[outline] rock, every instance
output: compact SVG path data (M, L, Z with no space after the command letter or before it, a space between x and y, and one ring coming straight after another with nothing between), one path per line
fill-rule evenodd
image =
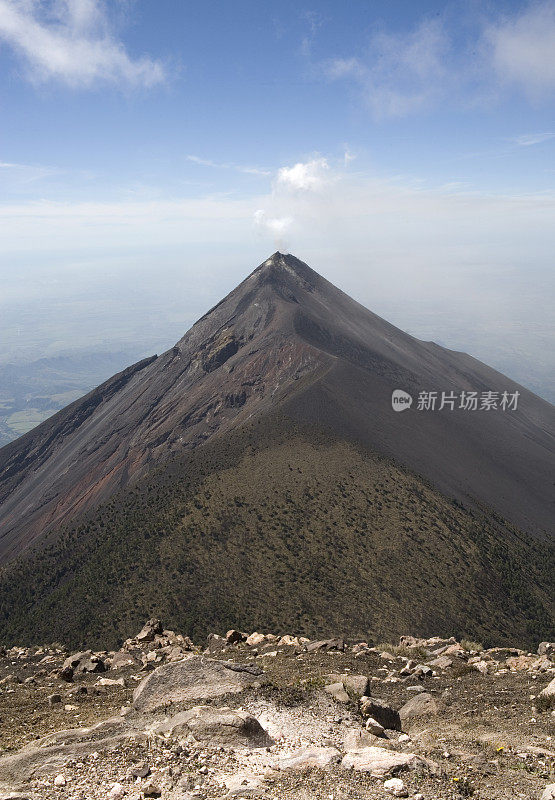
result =
M212 698L228 693L240 692L250 685L260 682L264 674L258 667L214 660L201 655L192 655L181 661L169 663L157 668L144 679L135 690L133 697L133 704L136 709L143 712L150 711L179 702Z
M156 798L161 797L162 793L161 789L158 785L153 782L149 782L143 787L142 791L145 798Z
M546 786L541 795L540 800L555 800L555 782Z
M119 669L128 666L138 666L139 662L130 653L122 652L117 652L113 657L111 662L110 667L113 670Z
M67 666L62 668L59 673L59 677L63 680L67 682L73 681L74 672L71 667Z
M481 660L476 662L472 665L474 669L484 675L487 675L489 671L488 665L486 661Z
M366 721L366 730L375 736L380 737L384 735L384 727L372 717L368 717Z
M434 715L438 713L438 707L436 702L430 694L424 692L414 696L403 705L399 712L399 717L403 720L426 715Z
M323 650L328 651L335 650L344 651L345 645L344 640L339 638L331 639L312 642L308 642L306 645L307 652L315 652Z
M224 778L224 784L228 790L227 797L240 798L244 798L257 797L264 794L265 790L262 778L258 776L241 774L236 774L231 776Z
M127 774L129 778L144 778L148 776L151 771L149 765L145 762L140 762L129 769Z
M129 729L126 725L125 721L118 717L106 720L91 727L58 731L41 738L15 752L0 755L0 785L4 784L11 785L24 783L38 775L54 775L71 760L75 761L89 755L94 752L114 751L130 741L141 742L146 740L145 732Z
M539 656L541 657L534 661L532 665L532 669L540 672L551 671L554 667L553 661L549 657L545 656Z
M109 792L108 797L112 800L122 800L126 793L125 787L121 783L116 783L112 785L112 786Z
M67 781L64 775L62 774L57 774L54 780L54 786L57 787L63 787L66 785Z
M385 781L383 785L385 790L395 797L400 797L404 798L408 797L408 792L402 780L398 778L392 778Z
M93 654L90 650L74 654L66 659L63 665L63 670L70 669L73 671L72 675L77 674L93 673L104 672L106 668L104 663L101 658Z
M555 677L545 688L540 691L539 696L545 698L550 698L555 697Z
M207 647L205 652L209 654L215 654L220 652L226 649L228 643L227 643L226 639L216 634L209 634L207 641Z
M413 769L427 765L426 761L415 754L409 753L402 753L380 747L371 746L355 751L346 754L341 763L342 768L371 773L372 777L383 778L406 769Z
M343 744L344 750L347 752L361 749L372 746L387 746L382 739L368 731L362 729L360 730L352 730L347 733L344 739Z
M289 757L280 759L275 765L278 770L304 770L314 768L324 768L333 763L339 763L341 756L340 752L334 747L307 747L299 750Z
M362 675L340 674L333 673L326 676L330 683L330 684L341 683L347 693L359 697L366 696L369 692L369 682L367 676Z
M95 686L105 686L103 687L112 686L117 686L125 688L126 687L126 683L124 678L115 679L105 678L101 678L96 682Z
M349 703L350 699L344 688L343 683L334 683L328 685L324 687L325 692L329 694L338 702L345 703Z
M422 664L418 664L413 671L413 676L418 677L422 676L423 677L429 677L433 675L433 670L430 666Z
M258 646L266 641L266 635L256 632L254 632L246 638L246 644L250 646Z
M157 725L153 730L157 733L167 733L177 737L192 734L195 740L212 747L235 747L239 746L254 748L271 746L274 742L255 717L246 712L223 708L219 709L207 706L199 706L178 714Z
M428 666L435 668L445 669L453 665L453 660L445 655L443 655L433 660L428 662Z
M512 671L522 672L523 671L527 671L533 668L534 663L536 659L534 656L521 655L507 658L504 666Z
M537 651L538 655L543 656L550 656L555 654L555 642L542 642L538 647Z
M48 696L48 702L49 706L52 706L58 704L62 702L62 696L59 694L55 693Z
M288 634L287 634L279 638L277 644L281 647L285 646L289 647L293 646L294 647L300 647L300 642L298 637L294 637Z
M163 628L161 621L158 619L154 618L147 621L139 633L135 638L137 642L149 642L153 641L156 635L162 634Z
M226 634L226 640L228 644L237 644L246 641L247 635L234 629L230 629Z
M381 725L384 729L401 730L401 719L399 713L384 701L377 698L362 697L360 704L360 709L363 716L372 718Z

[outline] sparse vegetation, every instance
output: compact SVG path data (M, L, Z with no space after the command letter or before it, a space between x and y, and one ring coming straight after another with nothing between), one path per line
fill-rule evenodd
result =
M225 449L215 441L167 466L115 497L76 526L60 530L41 545L40 553L23 558L0 573L0 643L58 640L72 646L116 643L134 631L142 619L157 615L199 641L211 630L239 625L247 629L290 631L315 637L337 631L372 642L387 636L473 633L488 643L530 646L539 638L555 639L553 620L547 613L552 570L548 547L518 534L506 524L459 508L415 476L362 449L317 430L295 427L289 419L266 419L227 437ZM421 659L423 652L392 647L396 654Z
M424 647L410 647L403 645L395 645L391 643L380 643L374 646L379 650L387 652L395 656L418 660L423 660L429 657L429 651Z
M552 694L548 695L543 695L539 694L536 698L534 702L537 710L541 713L549 712L555 709L555 695Z
M460 643L463 649L468 652L481 652L484 648L481 643L466 639L463 638Z

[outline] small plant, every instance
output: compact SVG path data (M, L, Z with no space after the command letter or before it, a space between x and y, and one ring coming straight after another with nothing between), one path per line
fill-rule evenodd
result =
M451 668L452 675L456 678L472 673L476 673L474 666L464 661L460 660L456 660L453 664Z
M408 647L404 645L396 645L389 643L380 643L374 646L381 652L387 652L397 657L403 657L411 659L422 660L428 658L429 654L426 648L421 646L413 647Z
M473 651L480 652L484 649L481 643L466 639L462 639L460 643L462 648L466 651Z
M543 695L539 694L535 699L535 705L537 710L542 713L551 711L551 710L555 709L555 695Z
M459 793L464 797L470 797L474 795L475 788L471 782L465 777L454 777L452 780L456 787Z

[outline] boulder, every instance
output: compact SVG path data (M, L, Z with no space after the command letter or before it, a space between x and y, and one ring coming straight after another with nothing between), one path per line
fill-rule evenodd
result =
M332 639L310 642L306 643L306 648L307 652L317 652L322 650L329 651L334 650L343 651L345 647L344 639L337 638L336 639Z
M236 644L247 641L247 636L246 634L234 629L230 629L226 634L226 640L228 644Z
M405 798L408 797L408 792L402 780L398 778L392 778L385 781L383 785L384 789L390 794L395 797L401 797Z
M104 672L106 669L104 662L100 657L95 655L89 650L77 653L69 657L65 660L62 668L62 672L68 671L72 670L72 675L79 674Z
M438 707L436 701L429 693L424 692L415 695L408 700L399 711L399 715L402 720L428 715L434 715L438 713Z
M374 777L383 778L408 769L414 769L427 766L426 761L417 755L410 753L402 753L380 747L372 746L347 753L342 760L341 765L344 768L368 773Z
M371 717L385 729L397 730L401 731L401 719L398 711L394 709L381 699L376 698L362 697L360 704L360 710L364 717Z
M216 634L208 634L206 653L211 654L215 654L221 652L226 649L228 644L226 639Z
M367 747L374 746L386 746L383 739L373 734L367 730L361 729L359 730L352 730L347 733L344 739L343 744L344 750L347 752L355 750L360 750Z
M266 641L266 636L263 634L258 632L254 632L246 638L246 644L254 647L260 645Z
M540 800L555 800L555 782L546 786L541 795Z
M377 737L382 737L385 730L383 726L372 717L368 717L366 721L366 730L372 734Z
M551 698L555 697L555 678L553 678L549 684L545 688L540 691L539 696L545 698Z
M342 674L335 673L327 675L327 678L330 684L341 683L347 693L359 697L367 695L369 688L369 682L367 676L362 675Z
M147 621L135 638L139 642L149 642L153 641L156 635L161 635L163 632L163 625L159 619L154 618Z
M258 667L215 660L202 655L192 655L180 661L164 664L149 674L136 688L133 697L133 705L138 711L146 712L184 701L206 699L221 696L228 693L237 693L252 685L260 682L265 674Z
M315 768L324 768L333 763L339 763L341 756L340 752L334 747L306 747L297 751L291 756L280 759L274 766L280 770L305 770Z
M435 668L445 669L453 665L453 660L446 655L442 655L437 658L433 659L434 660L428 662L428 666Z
M255 717L244 711L233 710L227 707L219 709L207 706L198 706L167 719L155 726L154 732L177 737L192 735L196 741L212 747L245 747L254 748L271 746L274 742Z
M69 762L82 759L94 752L115 751L129 741L146 742L146 736L143 732L126 727L125 722L119 717L106 720L89 728L63 730L48 735L25 746L16 752L0 755L0 785L18 785L26 782L39 775L52 775Z
M555 654L555 642L541 642L537 650L538 655L543 656L550 656Z
M338 682L327 685L324 688L325 692L332 696L334 700L338 702L345 703L349 703L350 699L344 688L343 683Z
M134 656L129 653L120 651L115 653L111 661L110 668L114 670L129 666L138 666L139 662Z

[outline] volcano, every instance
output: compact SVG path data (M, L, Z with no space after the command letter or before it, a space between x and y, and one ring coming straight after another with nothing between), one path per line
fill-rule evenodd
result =
M465 548L474 549L476 573L466 590L487 589L495 559L477 540L479 529L492 548L501 548L518 573L518 560L542 571L554 514L552 473L554 417L553 406L473 357L410 336L364 308L295 257L276 252L203 317L169 351L134 364L0 451L0 560L6 597L2 607L4 630L30 637L40 629L13 611L23 606L34 613L34 620L72 594L83 566L92 571L101 551L129 566L142 563L144 541L156 549L156 564L168 541L194 516L199 492L215 497L214 475L235 487L220 496L218 509L208 502L196 530L195 545L205 569L216 538L221 545L246 506L260 509L277 502L273 527L256 533L267 543L277 532L281 548L288 491L293 506L317 485L333 485L333 507L320 498L321 532L334 520L336 532L310 557L327 564L331 551L344 546L346 518L353 515L346 498L363 473L374 498L353 523L374 555L388 548L394 538L425 527L430 559L452 558L434 538L438 529L458 549L462 566ZM545 612L549 590L539 573L525 600L502 595L526 629ZM182 562L160 602L148 600L146 612L165 604L175 609L181 581L198 581L200 563ZM198 617L219 621L226 618L225 600L203 579L206 596ZM405 609L397 622L427 632L428 618L420 608L410 618L409 587L401 593ZM76 639L103 616L81 597L85 618L68 625ZM236 621L249 597L253 622L265 619L256 591L245 590L243 599L232 603ZM129 518L153 489L169 497L165 508L151 497L148 513L131 525ZM302 629L312 625L302 600L306 587L298 586L293 614ZM395 389L413 398L411 407L398 414L391 404ZM306 536L306 522L295 518L287 528L289 539ZM337 470L308 453L335 452ZM133 538L148 519L153 529L139 547ZM475 392L483 406L460 408L462 398ZM465 626L465 614L458 608L444 624ZM31 594L16 594L13 577L34 587ZM402 512L396 501L411 484L412 499ZM262 469L265 475L256 497L240 500L259 480ZM285 478L280 470L286 449L289 467ZM505 623L498 622L489 633L498 636ZM121 621L134 615L121 605ZM434 408L421 402L425 398L438 398ZM505 408L500 400L509 395L514 403ZM43 576L46 562L52 566L50 579ZM242 474L243 484L233 483L232 474ZM222 582L223 572L215 571L214 583ZM375 563L366 580L376 580ZM359 617L350 628L363 631ZM247 549L255 545L247 536L242 545ZM385 522L384 509L395 506ZM138 602L131 590L128 603ZM344 608L338 621L348 619ZM435 508L435 523L428 515Z

